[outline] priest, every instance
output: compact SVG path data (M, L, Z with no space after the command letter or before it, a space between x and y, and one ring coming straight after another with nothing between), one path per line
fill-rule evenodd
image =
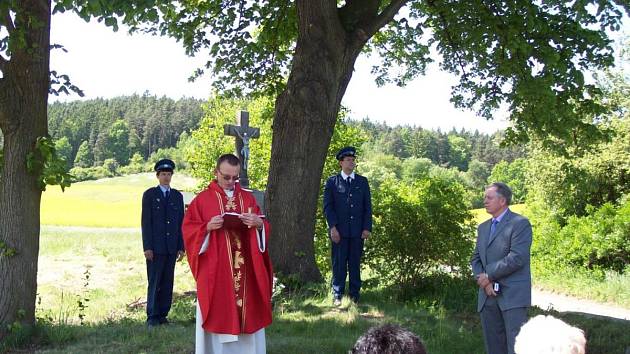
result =
M240 161L234 154L226 154L219 157L214 172L215 180L192 201L185 215L182 227L184 242L190 267L197 284L196 337L196 353L226 354L231 353L266 353L265 329L272 321L271 299L272 285L272 268L267 248L270 226L264 218L251 192L240 187L238 180L240 169ZM238 218L241 222L223 222L229 217Z

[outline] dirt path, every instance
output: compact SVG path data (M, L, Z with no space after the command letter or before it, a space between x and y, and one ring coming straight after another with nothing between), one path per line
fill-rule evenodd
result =
M532 304L545 310L553 308L555 310L561 312L577 312L626 320L630 321L630 309L603 304L588 300L579 299L538 289L532 289Z

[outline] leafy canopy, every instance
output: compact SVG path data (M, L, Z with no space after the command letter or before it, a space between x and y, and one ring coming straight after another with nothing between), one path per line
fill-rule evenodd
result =
M394 0L332 1L327 6L336 6L341 26L347 35L355 34L364 28L366 15L386 10L388 6L404 4L397 16L373 36L364 48L365 52L379 55L383 62L372 69L379 85L391 82L401 85L422 74L430 60L430 48L435 48L441 57L441 68L460 77L459 83L453 87L453 102L458 107L475 110L489 120L502 103L508 106L514 126L508 130L507 139L514 141L527 141L531 136L544 138L547 146L563 141L572 142L577 135L593 139L603 136L596 124L606 110L599 102L600 90L586 79L587 72L599 70L613 65L613 51L606 30L615 31L620 29L623 13L629 11L630 5L622 0L547 1L534 3L528 0L486 2L443 0ZM57 3L56 10L73 9L86 19L96 13L106 24L117 28L119 20L131 26L131 30L171 36L182 42L190 55L204 51L209 61L196 75L208 70L213 74L215 88L233 94L254 93L276 94L282 90L291 68L291 62L302 24L309 22L300 19L323 14L303 13L299 18L296 10L301 1L290 2L277 0L253 1L220 0L204 1L189 0L171 1L147 0L140 1L64 0Z

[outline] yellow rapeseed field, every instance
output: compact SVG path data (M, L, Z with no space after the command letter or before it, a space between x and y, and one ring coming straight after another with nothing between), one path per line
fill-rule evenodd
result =
M140 227L141 200L142 194L147 188L157 185L157 180L154 173L140 174L75 183L64 192L57 186L48 186L42 196L41 211L41 224L46 225L78 226L99 227ZM172 187L182 190L192 190L197 183L195 179L177 173L173 176Z
M476 223L479 224L492 217L485 211L485 208L480 208L478 209L474 209L471 211L473 214L475 218ZM525 211L526 205L527 204L516 204L514 205L510 205L510 210L517 213L521 214Z

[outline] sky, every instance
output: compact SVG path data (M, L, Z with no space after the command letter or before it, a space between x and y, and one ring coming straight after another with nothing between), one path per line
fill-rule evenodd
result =
M147 91L151 94L177 99L184 96L206 99L210 96L210 77L206 75L191 83L187 79L195 69L205 64L204 56L190 57L186 55L182 45L170 38L138 34L128 35L123 27L117 32L96 21L87 23L73 13L55 14L52 20L51 43L63 45L68 52L54 50L51 55L51 69L70 76L72 82L84 91L86 100L99 97L108 98L124 95L141 94ZM392 85L377 87L370 73L371 65L368 58L361 56L357 61L354 74L341 104L350 109L350 118L359 120L368 117L371 121L384 122L389 125L410 125L430 129L448 131L453 128L490 133L508 126L505 112L497 112L494 120L488 121L471 112L454 108L450 101L451 86L458 82L456 77L439 70L436 63L429 65L426 76L415 79L403 88ZM51 95L50 101L60 100L65 101L80 99L77 95L55 97Z

